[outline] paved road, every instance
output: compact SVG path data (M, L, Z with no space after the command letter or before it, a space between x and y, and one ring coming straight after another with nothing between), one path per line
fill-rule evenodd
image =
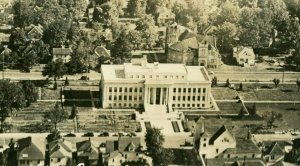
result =
M283 73L281 72L258 72L252 73L248 72L244 73L238 72L218 72L216 71L214 75L215 76L221 81L225 81L228 79L231 81L248 81L252 80L267 81L265 82L271 81L275 78L278 78L282 82ZM299 78L300 80L300 73L294 72L289 72L284 74L284 82L293 82Z
M21 72L17 70L6 70L4 73L4 77L5 79L16 80L41 80L47 78L43 76L41 72L31 71L30 73L22 72ZM88 78L89 76L90 80L100 80L101 78L101 74L94 71L90 71L92 72L88 73ZM77 74L75 75L67 75L63 78L68 77L69 80L78 80L84 75L84 76L87 74ZM2 70L1 73L1 80L3 76Z

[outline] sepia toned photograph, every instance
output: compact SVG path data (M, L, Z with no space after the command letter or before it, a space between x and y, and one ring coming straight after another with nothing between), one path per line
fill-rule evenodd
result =
M300 166L300 0L0 0L0 166Z

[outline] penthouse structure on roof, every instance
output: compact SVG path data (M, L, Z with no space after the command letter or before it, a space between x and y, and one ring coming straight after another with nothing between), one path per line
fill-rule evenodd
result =
M131 63L127 63L120 65L102 65L101 78L102 100L103 108L136 108L149 105L158 105L165 106L168 108L203 108L207 109L212 107L211 82L209 77L205 68L201 66L186 66L183 64L170 64L148 63L145 56L140 59L133 59Z

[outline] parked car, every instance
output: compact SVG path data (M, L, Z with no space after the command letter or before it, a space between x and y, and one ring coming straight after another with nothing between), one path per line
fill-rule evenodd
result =
M88 132L83 135L81 136L86 137L94 137L94 136L93 132Z

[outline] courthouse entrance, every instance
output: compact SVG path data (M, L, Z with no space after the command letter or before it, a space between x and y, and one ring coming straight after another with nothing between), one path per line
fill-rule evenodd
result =
M145 104L152 105L167 105L169 101L169 88L165 87L147 87L145 90Z

